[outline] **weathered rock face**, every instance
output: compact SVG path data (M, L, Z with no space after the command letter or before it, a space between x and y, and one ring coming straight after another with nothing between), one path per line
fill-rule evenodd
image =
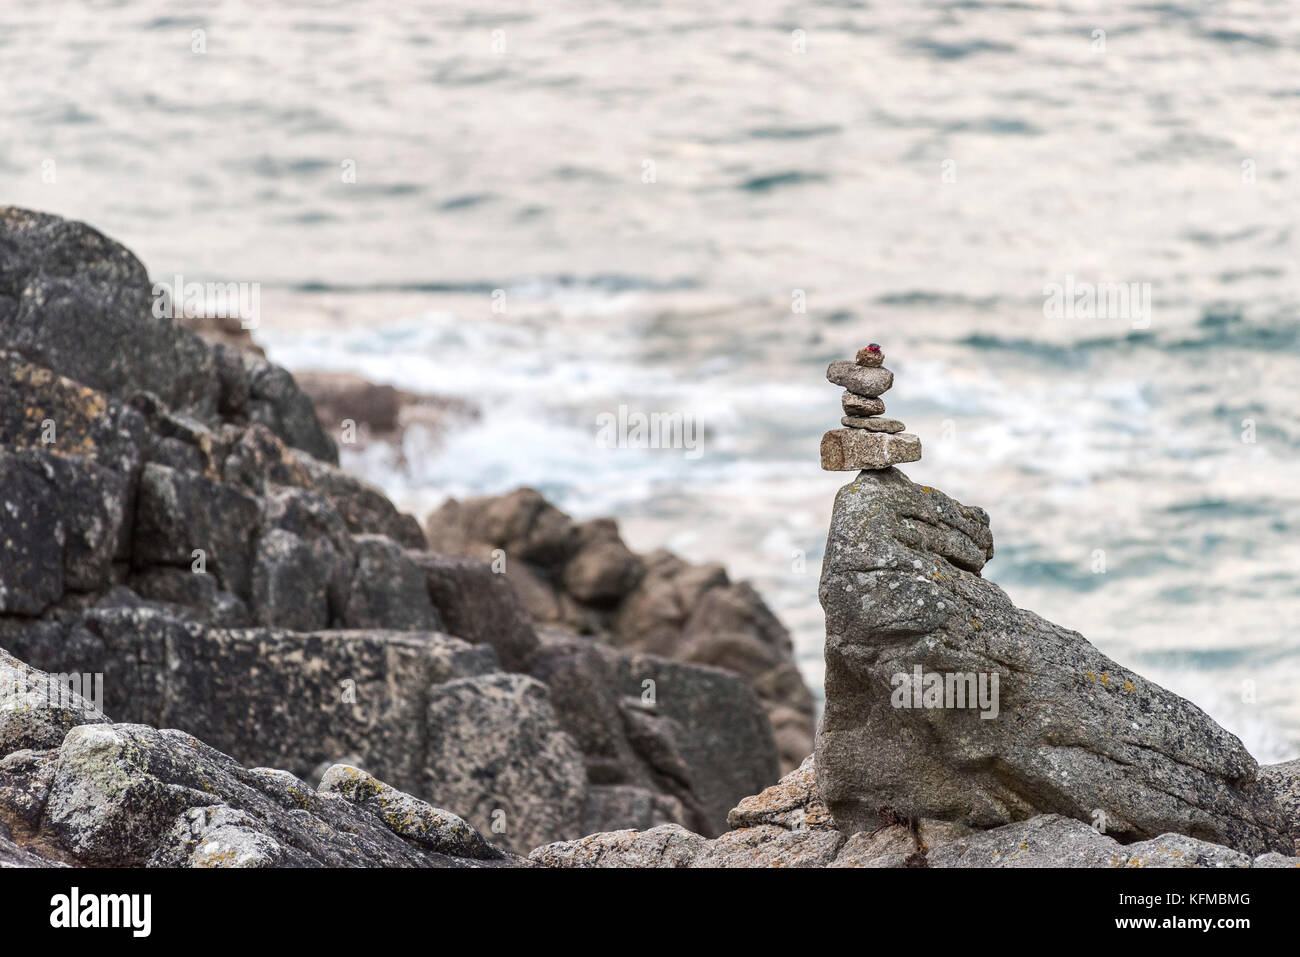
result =
M545 842L551 834L579 834L585 829L586 785L582 755L569 736L559 731L545 686L529 676L499 673L458 679L438 685L429 692L427 716L428 739L424 771L427 793L438 794L445 803L463 810L465 817L510 847L524 852Z
M836 497L819 596L827 616L825 713L817 744L817 776L823 797L841 829L871 829L882 806L912 818L936 818L985 829L1051 812L1087 822L1104 815L1106 833L1128 842L1176 832L1255 854L1268 850L1291 852L1294 821L1286 821L1272 793L1257 781L1257 765L1239 742L1192 704L1107 659L1081 636L1014 606L1002 590L978 574L993 550L987 515L890 470L862 473ZM919 669L923 675L985 675L987 691L998 677L995 709L950 699L948 707L923 707L927 700L905 680Z
M1300 759L1260 767L1259 776L1264 785L1271 793L1286 820L1293 822L1300 822ZM1286 853L1300 853L1300 836L1296 837L1296 851Z
M488 830L497 810L503 811L505 828L492 835L504 845L525 851L547 840L584 833L585 774L580 753L552 715L545 688L526 676L501 674L493 649L436 633L406 631L324 631L304 634L272 629L227 630L207 627L169 607L132 600L128 592L118 592L90 608L74 623L0 632L0 640L29 659L52 668L74 657L87 671L104 673L106 709L159 727L179 727L250 764L284 767L301 777L343 755L359 754L368 769L403 790L434 797ZM524 683L520 694L495 693L514 682Z
M123 285L144 283L144 269L128 252L86 227L19 211L0 214L0 499L0 645L52 672L103 674L104 706L119 720L187 731L245 764L279 767L306 778L344 759L468 818L498 843L518 850L600 829L678 821L713 834L722 831L727 807L777 776L771 729L746 680L731 673L630 654L567 634L564 654L545 653L511 579L477 559L430 554L418 524L376 490L323 461L334 451L315 443L316 417L289 375L248 350L207 345L150 313L145 292L84 291L115 312L104 329L83 329L78 353L64 311L42 317L44 298L26 293L29 276ZM577 526L542 502L524 531L528 555L544 562L577 550L568 581L577 594L601 607L641 581L641 561L624 547L610 521ZM43 708L35 718L0 715L0 743L23 756L6 760L0 779L17 806L51 775L65 735L84 720ZM183 824L184 833L244 834L246 807ZM129 344L120 366L101 370L85 356ZM263 837L252 838L259 861L293 862ZM662 704L648 708L637 698L646 680L659 683ZM689 698L707 694L719 707L696 707Z
M410 556L424 575L425 585L447 631L475 643L488 644L494 649L503 666L512 671L526 671L531 654L538 646L538 637L511 585L504 576L493 573L487 564L473 560L420 552Z
M79 694L48 691L58 683L0 651L0 710L7 732L0 741L0 864L14 866L87 865L193 867L327 866L468 867L511 865L522 862L488 842L462 819L401 792L354 768L335 767L326 776L319 793L288 772L259 768L249 769L183 732L110 722L95 706Z
M686 665L649 655L627 655L587 638L546 630L532 660L531 674L548 684L557 717L584 752L588 779L595 790L589 805L587 832L610 829L630 820L620 816L625 808L646 824L678 823L711 837L726 830L726 813L739 797L757 790L777 777L776 751L766 713L748 683L723 670Z
M57 371L82 385L123 399L137 392L152 392L170 409L190 413L214 426L219 421L266 424L288 444L327 461L338 461L335 446L318 424L310 402L285 371L257 356L245 355L234 369L226 346L209 347L198 336L167 318L155 317L152 287L144 266L126 249L85 224L42 213L0 206L0 342L36 365Z
M446 503L426 519L425 530L432 549L494 562L514 585L535 624L558 625L589 635L618 648L733 671L749 680L766 708L776 739L782 771L794 768L812 747L813 700L795 665L789 634L748 583L732 583L720 565L694 566L663 550L641 557L625 546L612 519L575 522L532 489L521 489L507 495Z

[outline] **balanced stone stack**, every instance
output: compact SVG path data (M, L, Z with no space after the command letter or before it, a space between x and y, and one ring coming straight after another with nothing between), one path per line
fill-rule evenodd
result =
M842 397L843 416L841 420L842 428L829 431L823 435L820 448L822 469L832 471L855 471L865 469L884 469L896 464L917 461L921 458L920 440L916 435L905 432L902 421L882 416L885 406L880 396L893 385L893 373L883 367L883 353L877 344L873 343L858 352L855 361L837 360L830 363L826 375L830 382L846 389Z

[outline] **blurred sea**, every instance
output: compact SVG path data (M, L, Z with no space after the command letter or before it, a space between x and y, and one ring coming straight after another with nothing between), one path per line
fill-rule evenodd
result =
M1300 755L1300 235L1300 9L1284 2L1228 3L630 3L321 2L296 4L7 0L0 16L0 200L86 220L135 249L157 277L262 283L261 342L287 367L346 369L409 389L471 397L485 416L435 448L411 433L402 467L379 447L344 459L420 515L443 499L534 485L577 516L617 515L633 548L668 547L751 578L796 634L802 668L820 684L822 627L815 586L833 492L851 477L819 471L817 441L840 418L839 391L822 379L826 363L877 340L897 378L886 406L923 440L924 458L904 471L992 514L997 556L985 571L1020 604L1084 633L1110 656L1195 700L1267 762ZM598 448L596 416L619 408L688 414L703 427L702 451ZM1062 283L1149 283L1151 319L1046 317L1045 288Z

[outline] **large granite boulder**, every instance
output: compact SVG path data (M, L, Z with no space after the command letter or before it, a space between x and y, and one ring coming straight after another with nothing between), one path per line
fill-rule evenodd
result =
M869 830L883 806L910 818L935 818L987 829L1049 812L1084 821L1104 819L1106 833L1125 842L1175 832L1252 853L1275 850L1291 853L1295 822L1286 820L1245 747L1197 707L1104 656L1082 636L1014 606L1002 590L979 575L993 548L987 515L888 469L862 472L836 497L819 592L826 616L826 710L817 741L817 776L822 796L841 829ZM983 680L987 705L957 698L959 687L976 691ZM974 683L963 687L943 676L969 675Z

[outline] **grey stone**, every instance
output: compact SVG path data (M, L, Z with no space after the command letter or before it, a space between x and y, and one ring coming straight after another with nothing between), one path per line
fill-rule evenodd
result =
M846 390L842 395L842 404L843 412L849 416L875 416L883 414L885 410L885 404L882 399L876 397L860 396Z
M821 468L830 471L855 471L861 469L885 469L892 465L915 461L921 459L921 443L916 435L904 432L893 433L877 432L856 428L842 428L829 431L823 435L820 448Z
M835 823L817 791L813 756L809 755L798 768L784 776L780 781L757 794L743 799L729 812L727 820L729 827L734 829L773 825L795 830L835 830Z
M432 684L493 672L497 665L489 647L477 648L444 635L414 632L320 632L300 634L268 629L191 631L174 627L168 634L166 658L171 664L162 712L155 723L181 727L246 762L284 767L303 777L321 762L349 754L360 755L367 769L404 790L428 796L422 762L428 734L424 704Z
M423 572L428 593L448 632L473 643L491 645L503 666L510 670L525 670L530 657L538 645L538 637L510 581L505 575L494 572L489 564L472 559L426 553L407 553L409 557Z
M68 866L63 863L32 852L14 842L11 837L6 835L0 829L0 869L15 868L32 868L63 867Z
M574 630L616 647L726 669L748 679L768 712L779 749L780 770L792 770L812 748L814 701L793 660L793 646L788 633L749 584L731 582L721 565L693 565L662 549L639 557L626 550L611 520L577 524L531 489L522 489L502 497L449 502L427 517L426 530L433 549L492 561L504 573L534 624ZM591 752L586 750L590 772L600 775L595 763ZM706 830L715 833L722 821L715 816ZM624 777L612 782L597 776L596 783L624 783Z
M224 426L220 443L213 443L209 471L226 483L238 486L268 500L289 491L282 486L290 486L305 489L313 486L312 471L304 463L317 461L305 453L290 448L270 429L256 423L241 429ZM322 470L331 468L323 463L318 463Z
M841 418L841 424L847 428L863 429L874 432L897 433L904 432L905 426L900 420L878 416L865 417L846 415Z
M1292 849L1291 829L1271 796L1256 780L1256 764L1238 740L1190 703L1106 658L1081 636L1014 606L1000 588L978 576L993 550L987 515L890 470L862 472L836 497L819 592L826 615L826 708L816 750L818 788L837 822L847 831L871 829L882 806L909 817L939 818L986 828L1049 812L1089 822L1104 813L1107 833L1129 842L1176 831L1252 853ZM998 717L985 720L978 708L895 707L896 675L911 675L918 665L924 673L999 676Z
M67 591L92 591L110 577L112 562L121 549L131 496L129 479L84 457L65 457L40 448L11 452L0 448L0 475L4 475L4 487L0 495L0 541L5 545L0 561L0 610L37 615Z
M552 843L535 849L529 856L531 861L545 867L580 868L689 868L709 844L706 839L675 824L666 824L645 831L625 830L595 834L578 840Z
M544 685L530 677L516 674L498 674L452 680L429 689L424 794L437 805L448 807L513 851L523 852L555 838L577 837L582 829L586 811L586 778L582 755L570 737L558 726Z
M369 812L394 833L423 849L456 857L486 860L506 860L508 855L488 841L476 830L459 817L395 789L360 769L336 764L325 773L318 788L322 793L338 794L351 803Z
M215 372L204 345L191 333L153 315L150 285L145 267L127 249L87 225L48 214L0 206L0 298L18 303L13 313L0 312L0 337L17 352L91 387L120 396L148 388L176 407L210 408L216 393Z
M901 824L889 824L875 831L860 831L849 837L828 867L837 868L874 868L930 866L928 853L969 833L969 828L928 818L917 822L917 834L915 838L910 828Z
M0 757L22 750L41 750L59 747L68 730L79 725L105 721L105 715L92 702L79 693L75 685L61 676L48 674L31 667L0 647Z
M1291 825L1293 830L1300 832L1300 759L1294 759L1290 761L1259 767L1259 779L1272 795L1285 821ZM1297 840L1296 852L1300 854L1300 840Z
M243 351L240 355L250 392L244 406L250 420L268 427L288 444L327 464L336 465L338 461L337 445L321 426L311 401L286 370L253 353Z
M253 613L259 624L306 632L327 628L331 624L330 603L330 586L340 565L340 556L322 539L308 542L282 529L273 529L258 540L254 557L251 603Z
M248 607L241 599L222 589L215 576L206 572L196 572L186 568L154 566L131 574L126 584L129 588L147 602L172 604L179 606L218 627L241 628L253 626L254 621ZM255 573L255 592L257 582Z
M242 598L249 596L252 538L261 518L261 505L258 500L236 488L192 472L185 472L152 463L145 465L141 475L134 536L133 561L138 568L158 564L193 568L195 550L202 550L206 571L215 574L225 589Z
M155 315L155 299L146 269L128 250L87 225L48 214L0 206L0 337L10 350L77 383L121 400L139 393L151 393L172 410L215 424L223 415L267 424L291 445L330 462L338 461L334 444L319 426L309 400L286 371L255 355L250 362L238 353L216 351L180 323Z
M616 654L593 641L569 633L546 631L541 644L531 656L529 674L546 684L557 719L582 751L590 780L597 784L650 783L637 778L638 757L628 739L619 705L623 691L617 671ZM613 830L622 828L606 827L600 829Z
M430 601L424 574L415 562L407 556L398 544L383 536L363 535L355 538L356 568L348 593L347 604L342 613L342 625L347 628L384 628L432 631L442 629L438 613Z
M828 381L860 396L875 398L880 396L891 388L893 381L893 373L887 369L860 366L851 360L838 360L830 362L826 373Z
M436 633L376 631L295 633L276 629L220 629L183 617L179 609L136 603L92 608L72 627L27 628L0 635L0 642L50 671L75 661L80 670L104 673L105 709L124 720L180 728L246 763L280 767L306 778L323 761L334 763L342 756L358 754L368 770L400 788L426 797L423 758L427 737L425 704L430 686L454 679L496 673L499 667L493 650ZM20 747L56 746L67 726L62 722L46 733L55 737L52 744L27 743Z
M267 832L251 814L222 805L210 805L189 808L177 816L169 829L162 837L147 864L154 867L208 869L243 869L278 867L312 867L321 864L306 853L283 843Z
M591 788L623 786L624 790L588 798L588 830L608 830L649 827L668 820L710 836L719 833L725 825L715 804L723 794L734 800L744 794L745 779L738 769L757 754L767 766L769 741L761 734L753 733L753 699L741 679L720 671L678 664L673 667L673 684L699 683L723 706L713 709L662 709L643 701L642 669L621 653L590 639L547 630L533 660L531 674L547 684L557 718L582 750ZM734 742L743 752L729 756L709 754L716 742ZM636 796L641 791L654 796L648 805Z
M1114 840L1080 821L1053 814L1047 814L968 836L941 845L925 854L929 867L1009 868L1066 867L1120 867L1126 859L1126 849Z
M143 450L148 444L146 423L139 412L120 401L28 361L12 352L0 351L0 445L14 450L27 449L87 458L122 475L134 475L138 470Z
M472 866L476 863L424 850L377 821L371 813L336 795L320 794L290 774L268 769L248 769L180 731L161 731L138 725L83 725L70 732L62 745L46 809L45 826L82 863L124 866L265 866L269 865L364 866Z
M671 740L674 750L685 766L692 793L703 808L711 833L721 833L726 827L727 813L742 797L756 793L778 778L778 762L770 725L764 709L749 686L724 670L677 663L651 655L620 656L617 665L618 686L645 711L645 719L656 722ZM648 688L653 688L653 703L643 702ZM625 716L636 716L638 708L625 709Z
M54 749L40 750L17 750L0 759L0 825L18 824L34 831L39 828L53 778L58 751Z
M0 472L4 477L4 486L0 496L0 580L0 612L33 616L39 614L63 595L63 566L62 555L66 532L61 520L62 506L32 454L14 454L0 449Z
M1172 832L1147 841L1132 844L1123 848L1124 859L1113 865L1129 868L1244 868L1253 866L1251 857L1226 847Z
M203 415L215 414L215 402L219 387L214 363L205 345L191 333L152 315L149 287L40 275L30 279L20 294L17 314L4 331L4 341L15 351L84 385L123 398L143 388L156 393L173 408L190 408Z
M1255 858L1252 866L1256 868L1300 868L1300 856L1285 856L1276 852L1270 852Z
M833 861L845 837L836 830L812 830L794 831L773 825L761 825L727 832L711 842L695 859L691 866L714 868L769 867L792 868L825 867Z

